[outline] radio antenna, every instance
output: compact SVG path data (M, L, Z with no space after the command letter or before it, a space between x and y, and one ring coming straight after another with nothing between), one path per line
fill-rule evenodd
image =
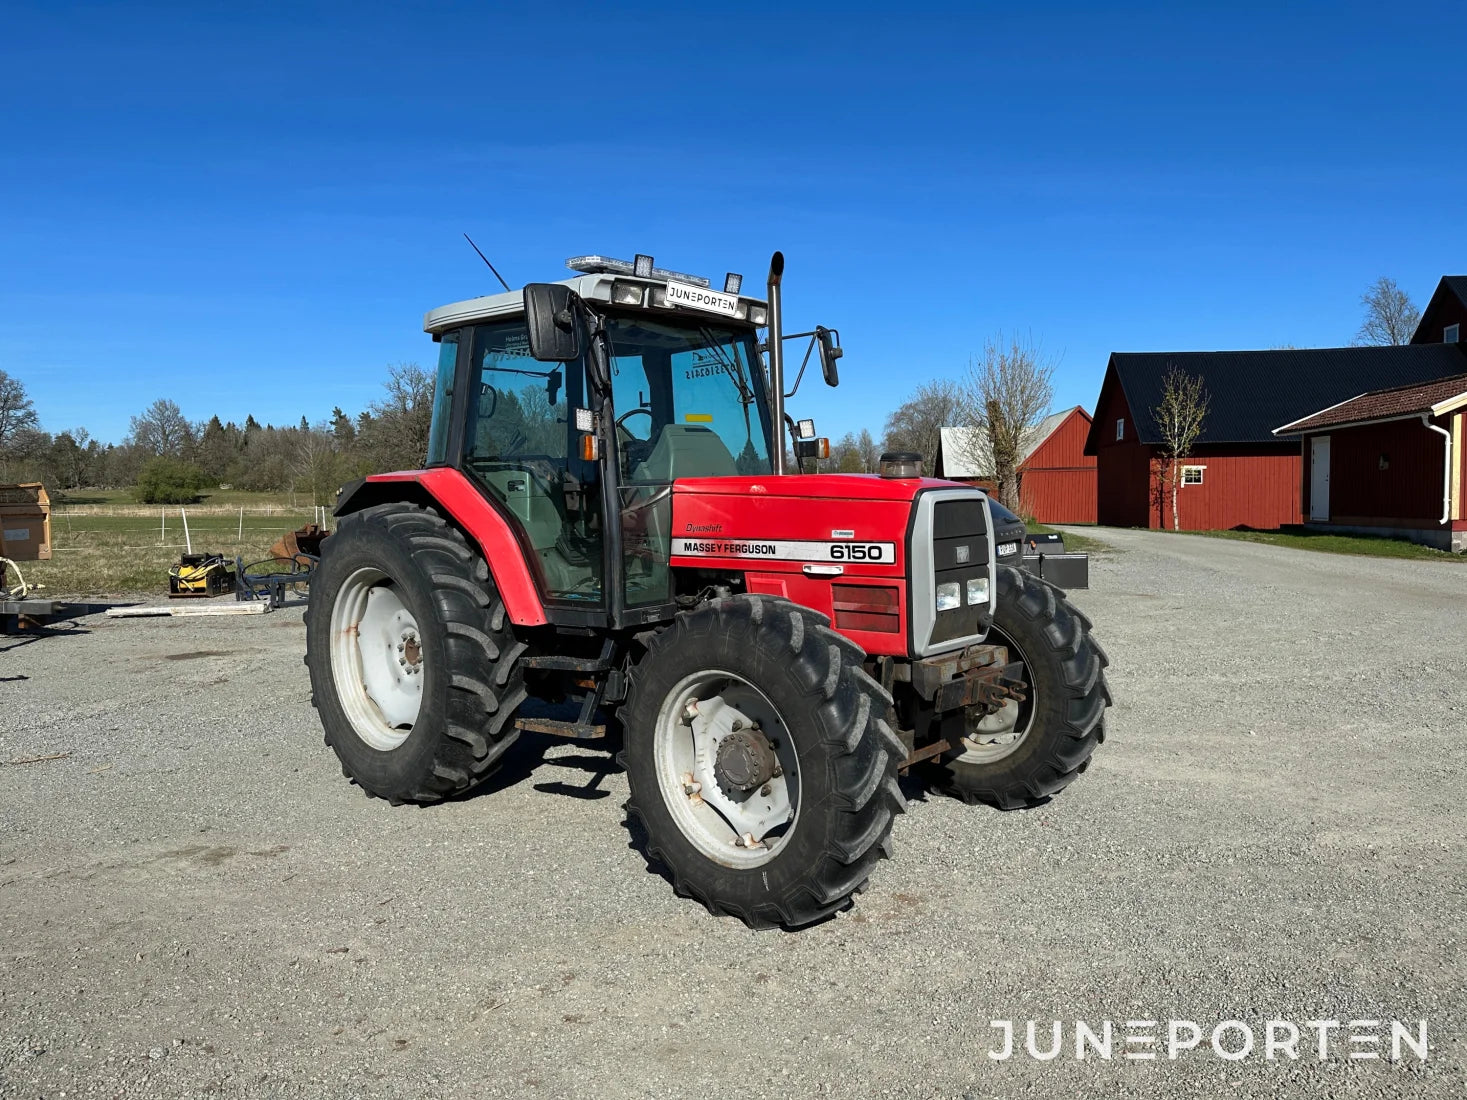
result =
M466 233L463 233L465 238L474 250L488 267L507 292L512 289L484 254Z

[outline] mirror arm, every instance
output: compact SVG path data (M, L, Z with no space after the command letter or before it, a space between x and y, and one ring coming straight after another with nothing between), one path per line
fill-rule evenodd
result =
M810 356L814 349L816 341L815 333L799 334L800 335L808 335L810 340L792 389L783 396L787 398L794 396L800 385L808 363Z

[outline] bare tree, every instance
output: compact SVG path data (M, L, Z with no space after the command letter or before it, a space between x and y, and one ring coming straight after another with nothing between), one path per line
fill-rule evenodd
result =
M315 505L334 503L336 490L343 479L340 475L342 461L337 451L333 434L328 423L323 421L314 426L304 425L296 430L297 455L294 484L296 488L308 487Z
M0 454L14 446L21 432L38 428L38 418L32 402L20 380L0 369Z
M1170 495L1173 530L1179 530L1178 491L1181 479L1181 466L1190 455L1204 427L1210 399L1200 375L1195 377L1174 365L1169 365L1163 380L1162 397L1151 413L1161 440L1158 458L1158 486L1162 493Z
M415 363L400 363L390 369L389 377L385 384L386 396L371 406L371 416L362 421L361 428L372 464L377 471L417 468L426 461L431 422L434 387L434 375Z
M940 428L960 423L960 412L964 404L963 388L957 380L937 379L919 385L910 398L890 414L885 425L884 449L890 451L911 451L922 455L928 473L933 470L941 439Z
M967 456L981 468L992 473L1000 502L1016 512L1020 510L1020 466L1027 437L1051 404L1053 396L1052 376L1055 364L1031 339L1007 338L1001 333L986 342L982 354L969 363L968 390L963 423L971 429L969 436L984 453Z
M1421 318L1421 312L1393 279L1382 275L1361 297L1361 304L1366 310L1355 340L1357 345L1403 345L1409 343Z
M140 414L130 418L129 442L155 455L180 456L191 439L194 431L177 404L171 400L160 398Z
M863 428L857 437L856 444L861 460L861 471L867 473L874 473L878 471L881 450L871 435L868 429Z

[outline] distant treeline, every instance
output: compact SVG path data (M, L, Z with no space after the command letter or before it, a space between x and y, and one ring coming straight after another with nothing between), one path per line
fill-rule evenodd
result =
M427 452L434 378L415 363L391 367L383 399L353 417L336 407L329 418L312 422L305 416L294 426L261 425L251 414L241 424L215 415L204 421L189 421L172 399L161 398L130 420L130 432L122 444L100 444L84 427L48 433L20 382L0 370L0 482L42 481L53 495L64 499L66 491L82 488L129 488L145 503L185 503L210 488L223 487L262 492L289 491L310 495L315 503L330 504L342 482L370 473L421 466Z

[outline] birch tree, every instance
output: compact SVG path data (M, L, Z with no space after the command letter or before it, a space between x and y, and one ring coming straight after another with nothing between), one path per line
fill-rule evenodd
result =
M1182 464L1190 457L1204 426L1210 399L1201 376L1193 376L1174 365L1169 365L1163 379L1162 396L1151 413L1161 441L1159 458L1162 492L1170 495L1173 530L1179 530L1178 499Z

